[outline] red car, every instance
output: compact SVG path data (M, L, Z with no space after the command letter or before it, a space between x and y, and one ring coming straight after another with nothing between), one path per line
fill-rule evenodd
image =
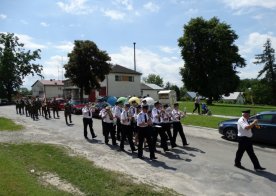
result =
M75 114L82 114L82 109L88 102L88 100L84 100L82 103L80 100L71 100L72 109L72 113Z
M62 98L56 98L57 103L58 101L58 106L59 110L64 110L64 108L65 100Z

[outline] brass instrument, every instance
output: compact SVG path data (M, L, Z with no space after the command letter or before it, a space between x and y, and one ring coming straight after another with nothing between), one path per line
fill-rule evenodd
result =
M109 116L110 120L113 120L113 115L111 111L112 110L106 110L106 111Z

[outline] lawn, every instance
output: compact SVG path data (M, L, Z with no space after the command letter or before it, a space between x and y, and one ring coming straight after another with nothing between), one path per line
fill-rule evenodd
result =
M23 126L21 125L19 125L15 123L11 120L3 117L0 117L0 131L17 131L23 129Z
M276 110L276 107L274 106L269 106L251 105L245 105L229 104L225 104L215 103L212 105L207 107L213 112L211 113L216 115L235 116L241 116L241 111L246 109L250 109L251 111L251 115L253 115L259 112L264 111L272 110ZM186 102L180 102L180 108L182 111L186 107L187 112L190 113L192 112L194 107L194 103L192 102L184 101Z
M122 174L106 170L95 166L94 164L83 157L68 155L68 150L53 145L41 144L2 144L0 146L0 195L48 195L74 195L57 189L55 186L45 185L39 180L42 173L45 172L56 174L61 179L69 182L87 195L140 195L176 195L176 193L171 190L163 188L155 191L152 186L145 184L136 184L132 182L129 177Z
M181 120L182 124L187 125L199 126L204 127L214 128L218 128L218 123L222 121L227 120L226 118L217 117L204 115L187 115L186 117Z

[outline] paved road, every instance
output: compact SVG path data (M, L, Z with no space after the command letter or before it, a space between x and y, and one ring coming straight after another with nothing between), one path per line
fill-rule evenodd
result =
M99 120L94 119L94 127L98 137L94 140L87 141L83 138L82 123L81 116L73 116L73 126L65 126L65 121L62 114L61 119L57 119L33 121L29 118L15 114L14 106L2 106L0 109L0 116L4 116L24 125L27 128L21 132L0 132L0 142L40 142L58 144L68 147L72 153L77 153L85 156L100 166L109 169L122 172L133 176L136 181L140 181L151 184L171 188L182 194L189 195L275 195L276 191L276 166L275 162L276 154L276 149L272 147L255 146L255 151L262 165L267 168L267 171L261 172L255 172L249 159L246 153L243 159L243 165L249 170L241 170L233 167L233 161L237 147L236 143L223 140L215 129L211 129L195 127L184 127L188 141L191 146L183 148L178 147L167 153L162 152L157 154L158 160L153 162L148 159L142 160L136 158L137 154L119 152L111 146L104 145L101 130L101 124ZM144 155L149 158L149 154L147 151ZM127 145L126 150L130 150Z

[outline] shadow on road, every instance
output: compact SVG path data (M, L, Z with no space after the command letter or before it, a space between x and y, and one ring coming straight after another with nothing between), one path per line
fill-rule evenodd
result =
M256 175L261 176L268 179L273 182L276 182L276 175L268 171L258 171L258 172L251 170L247 169L245 170L251 173Z

